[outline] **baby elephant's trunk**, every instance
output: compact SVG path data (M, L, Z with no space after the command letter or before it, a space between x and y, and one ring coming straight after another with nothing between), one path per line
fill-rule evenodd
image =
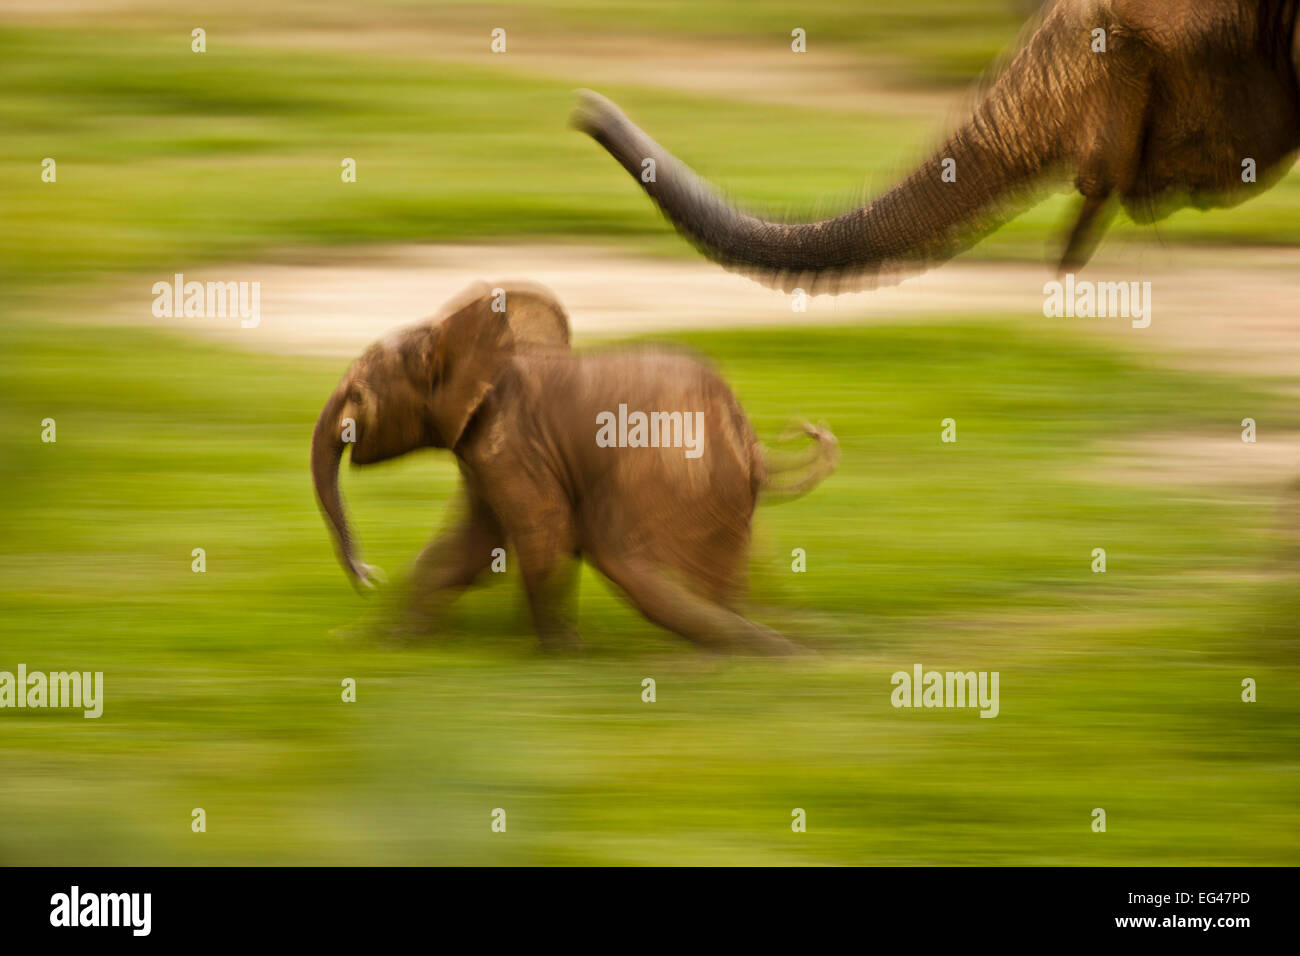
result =
M766 476L761 487L762 498L766 502L782 502L792 500L806 494L834 471L839 462L839 442L824 422L817 425L801 421L792 424L780 437L780 441L788 441L800 434L808 435L813 440L808 452L796 457L774 455L770 449L761 449ZM803 475L787 480L777 478L792 473Z

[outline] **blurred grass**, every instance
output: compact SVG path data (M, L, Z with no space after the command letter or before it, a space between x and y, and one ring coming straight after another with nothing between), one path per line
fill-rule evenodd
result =
M818 46L846 51L894 67L900 85L944 85L962 81L986 68L990 60L1008 45L1037 3L1033 0L874 0L869 6L855 0L812 0L793 7L784 0L747 0L743 3L711 0L626 0L615 8L582 0L526 0L505 4L488 0L466 6L492 12L503 23L520 22L526 29L591 36L614 32L626 35L654 35L669 43L676 36L730 43L740 39L753 43L789 43L792 29L804 28L811 52ZM399 6L414 10L426 5L417 0Z
M1297 758L1296 576L1278 536L1275 492L1246 489L1229 498L1183 487L1135 486L1100 477L1099 442L1151 434L1237 433L1223 408L1245 408L1277 430L1300 427L1294 403L1265 381L1249 384L1154 369L1072 338L977 319L950 326L710 333L684 337L718 362L766 437L796 413L829 419L844 445L841 470L807 498L757 513L753 616L821 647L816 660L733 662L708 657L639 619L590 575L582 583L583 658L546 658L537 651L512 580L467 596L445 641L405 649L342 641L330 632L363 612L334 560L305 467L311 422L341 370L339 363L233 352L155 332L40 323L0 326L0 484L5 490L6 547L0 557L1 668L104 670L106 709L97 723L67 711L7 711L0 719L0 863L621 863L1296 864ZM450 456L432 451L380 468L345 471L345 489L366 554L398 576L441 517L456 480ZM889 674L914 665L1001 672L1001 717L981 721L972 710L913 712L889 707ZM1090 811L1102 806L1110 818L1106 835L1090 833ZM1108 574L1090 573L1091 548L1108 549ZM1258 680L1259 703L1240 703L1240 680ZM941 418L958 420L958 443L939 442ZM791 808L808 811L809 833L790 833ZM342 678L358 679L358 703L340 703ZM208 811L208 833L189 832L192 807ZM807 549L808 573L789 572L792 548ZM508 810L508 833L488 831L494 807ZM58 420L58 443L38 441L45 416ZM657 678L658 703L640 702L640 681ZM207 549L207 574L189 570L194 547Z

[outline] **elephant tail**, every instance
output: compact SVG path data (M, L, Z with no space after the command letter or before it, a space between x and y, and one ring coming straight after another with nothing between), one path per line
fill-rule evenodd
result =
M834 471L839 464L840 452L838 439L824 422L815 425L805 421L795 421L777 439L784 443L802 434L811 439L811 445L804 452L792 455L783 451L779 453L760 446L764 478L760 489L763 501L777 503L793 500L809 492Z

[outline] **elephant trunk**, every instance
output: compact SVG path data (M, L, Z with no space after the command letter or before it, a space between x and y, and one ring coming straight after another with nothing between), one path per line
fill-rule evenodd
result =
M342 414L347 404L345 382L338 387L324 406L316 423L311 444L311 469L315 492L334 534L338 557L356 587L373 587L373 570L361 562L350 531L339 488L339 469L345 444L342 431Z
M1041 28L981 98L969 120L931 157L894 189L856 209L820 222L784 223L745 214L631 122L612 101L585 91L574 119L575 125L598 141L641 185L675 227L711 259L783 290L838 291L892 282L949 258L1006 222L1026 188L1069 157L1076 129L1087 126L1088 95L1100 81L1101 56L1087 57L1088 49L1055 17Z

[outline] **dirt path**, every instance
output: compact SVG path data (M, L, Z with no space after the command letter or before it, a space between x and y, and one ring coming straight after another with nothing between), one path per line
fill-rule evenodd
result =
M170 276L137 277L115 289L94 311L106 321L179 328L243 347L301 354L350 356L387 329L421 319L471 281L527 278L551 287L569 309L578 340L659 330L838 323L887 323L996 315L1034 327L1067 325L1101 337L1115 345L1149 352L1185 367L1300 378L1300 252L1289 250L1164 248L1120 242L1106 249L1080 278L1151 282L1152 320L1149 328L1136 329L1124 318L1045 318L1043 284L1053 277L1045 266L958 261L894 287L867 293L808 299L806 313L793 312L790 298L698 259L654 259L600 246L555 243L483 245L408 245L317 253L310 263L232 264L186 272L186 280L260 282L262 319L256 328L242 329L237 320L216 318L156 319L151 315L152 283Z

